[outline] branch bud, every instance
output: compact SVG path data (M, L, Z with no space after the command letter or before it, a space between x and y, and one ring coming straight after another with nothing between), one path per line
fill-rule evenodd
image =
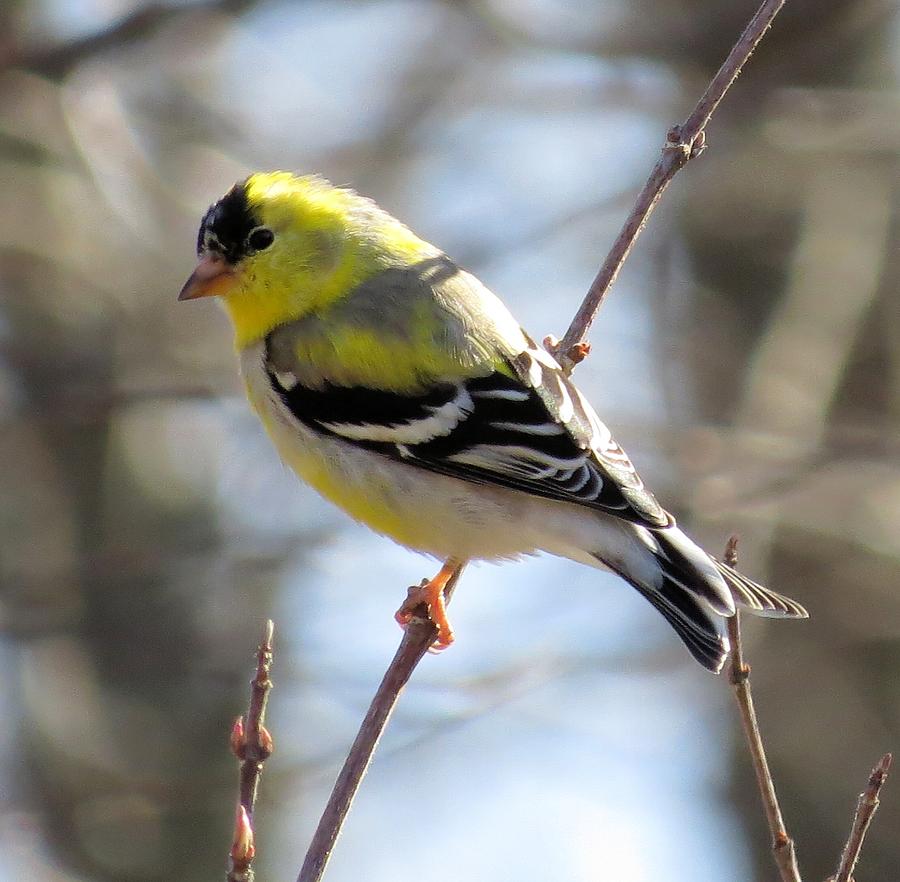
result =
M274 750L274 742L271 734L265 726L260 726L258 736L258 759L261 761L269 758Z
M255 843L254 834L248 814L244 806L239 804L237 808L233 842L231 850L231 857L235 868L246 868L255 855Z
M246 754L246 740L244 727L243 716L239 716L235 721L232 727L229 739L230 748L232 752L238 759L244 761Z

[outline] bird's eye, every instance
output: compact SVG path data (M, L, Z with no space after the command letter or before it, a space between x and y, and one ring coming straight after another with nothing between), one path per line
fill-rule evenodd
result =
M201 228L201 236L198 245L198 251L222 251L222 246L217 236L212 230Z
M269 247L274 241L274 233L269 229L265 227L258 227L251 232L248 237L247 242L251 249L255 251L260 251Z

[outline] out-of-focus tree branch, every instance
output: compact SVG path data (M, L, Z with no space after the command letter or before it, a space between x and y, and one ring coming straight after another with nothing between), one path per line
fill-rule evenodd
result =
M32 47L0 44L0 72L6 69L17 68L55 79L61 79L80 63L88 58L148 38L159 28L175 20L211 13L239 14L256 4L259 0L203 0L189 5L175 6L163 3L149 3L99 31L58 45Z

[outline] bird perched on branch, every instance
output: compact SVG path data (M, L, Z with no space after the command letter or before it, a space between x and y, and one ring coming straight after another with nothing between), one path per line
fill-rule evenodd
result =
M319 179L277 172L255 174L239 183L209 209L201 223L197 245L199 264L178 299L220 296L232 321L247 395L285 462L306 482L358 520L410 548L433 555L444 563L438 575L412 591L397 617L408 620L415 605L427 603L440 648L453 641L442 594L447 583L469 559L503 560L543 551L619 573L663 614L701 665L718 672L729 649L724 620L738 607L766 616L806 617L802 606L745 578L695 545L644 486L626 454L554 358L525 333L503 304L477 279L369 200Z

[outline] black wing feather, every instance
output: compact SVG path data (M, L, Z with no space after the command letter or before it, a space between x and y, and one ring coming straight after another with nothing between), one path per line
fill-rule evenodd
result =
M326 383L312 389L268 365L271 385L295 418L311 429L431 471L485 485L503 486L546 498L594 508L649 527L667 526L673 522L644 487L629 461L568 380L539 361L526 364L523 353L518 364L510 363L511 376L499 371L459 383L437 383L415 396L357 386L347 387ZM414 437L416 424L439 426L423 438ZM598 425L605 432L602 450L595 444ZM539 376L535 363L541 365L540 383L529 383L530 375ZM365 437L369 426L373 437ZM396 429L397 440L389 440Z

